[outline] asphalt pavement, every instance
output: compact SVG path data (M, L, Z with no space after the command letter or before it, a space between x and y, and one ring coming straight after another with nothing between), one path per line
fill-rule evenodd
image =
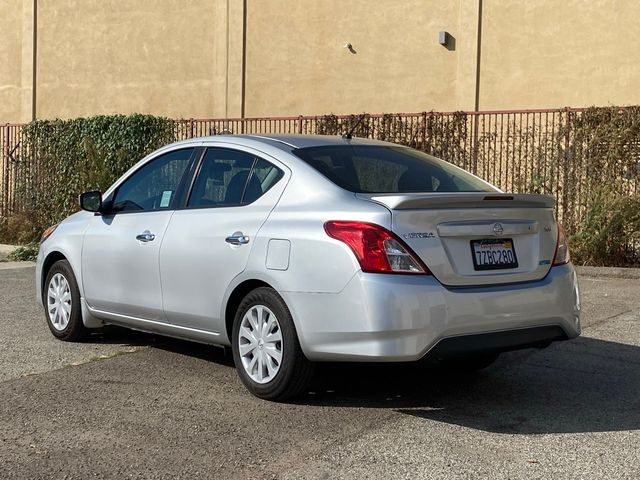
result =
M81 344L57 342L50 334L34 298L34 268L0 269L0 478L207 478L348 479L371 478L476 478L507 479L587 478L640 479L640 279L598 275L599 269L581 277L583 296L583 336L573 341L557 343L544 350L529 350L502 355L498 362L478 375L453 375L414 365L321 365L311 390L292 404L271 403L250 397L236 376L231 358L222 349L112 328Z

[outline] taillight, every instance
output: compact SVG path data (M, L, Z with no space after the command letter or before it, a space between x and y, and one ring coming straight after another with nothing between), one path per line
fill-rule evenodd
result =
M558 229L556 249L552 266L567 264L570 261L570 257L568 241L564 230L562 226L558 223Z
M343 242L351 248L364 272L382 273L429 274L428 270L405 243L393 233L378 225L364 222L348 221L329 221L324 224L325 232L331 237Z

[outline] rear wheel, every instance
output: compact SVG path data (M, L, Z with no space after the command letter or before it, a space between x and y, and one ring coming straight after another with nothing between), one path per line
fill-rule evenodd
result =
M89 331L83 324L80 303L80 294L73 271L67 260L58 260L50 269L46 278L43 295L45 307L45 316L50 330L55 337L64 341L78 341L85 337Z
M300 394L310 382L314 366L306 358L301 350L292 317L282 298L271 288L261 287L250 292L242 301L236 313L233 326L232 347L234 360L239 377L250 392L259 398L278 401L284 400Z

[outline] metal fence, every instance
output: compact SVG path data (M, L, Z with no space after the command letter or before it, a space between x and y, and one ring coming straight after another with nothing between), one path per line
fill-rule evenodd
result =
M226 133L249 134L295 133L300 134L339 134L355 126L354 136L374 138L405 144L445 159L472 172L506 191L517 193L524 192L550 193L556 196L558 215L570 232L575 227L586 207L589 184L583 180L589 175L584 153L574 140L573 124L584 113L584 109L554 109L509 111L453 112L448 113L430 112L385 114L347 115L214 119L176 119L175 128L176 139L182 139ZM20 172L18 155L21 138L21 125L0 125L0 215L7 216L21 209L22 201L15 189L16 179ZM631 175L623 168L607 173L617 178L609 179L619 193L627 195L638 193L640 175ZM639 144L629 150L629 155L638 157Z
M22 137L22 125L16 124L7 124L0 127L0 217L9 215L13 212L20 210L22 201L17 194L15 188L19 174L20 162L20 154L19 150Z
M531 192L548 193L556 195L558 216L570 232L575 229L587 206L590 183L585 181L589 176L587 154L574 138L574 125L586 109L565 108L512 111L451 112L447 113L431 112L365 115L355 131L356 136L381 139L405 144L445 159L475 174L506 191L517 193ZM186 120L179 120L176 125L177 138L186 138L224 133L247 134L286 133L311 134L339 134L354 126L360 119L358 115L289 117ZM638 194L640 175L630 175L623 167L607 172L609 184L615 185L618 193L625 195ZM635 144L628 155L639 157L640 145Z

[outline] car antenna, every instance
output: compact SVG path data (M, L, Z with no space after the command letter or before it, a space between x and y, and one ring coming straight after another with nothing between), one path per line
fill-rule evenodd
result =
M348 140L352 139L352 134L362 121L366 115L366 114L367 113L363 112L356 123L350 128L348 132L344 133L342 136L343 139L347 139Z

